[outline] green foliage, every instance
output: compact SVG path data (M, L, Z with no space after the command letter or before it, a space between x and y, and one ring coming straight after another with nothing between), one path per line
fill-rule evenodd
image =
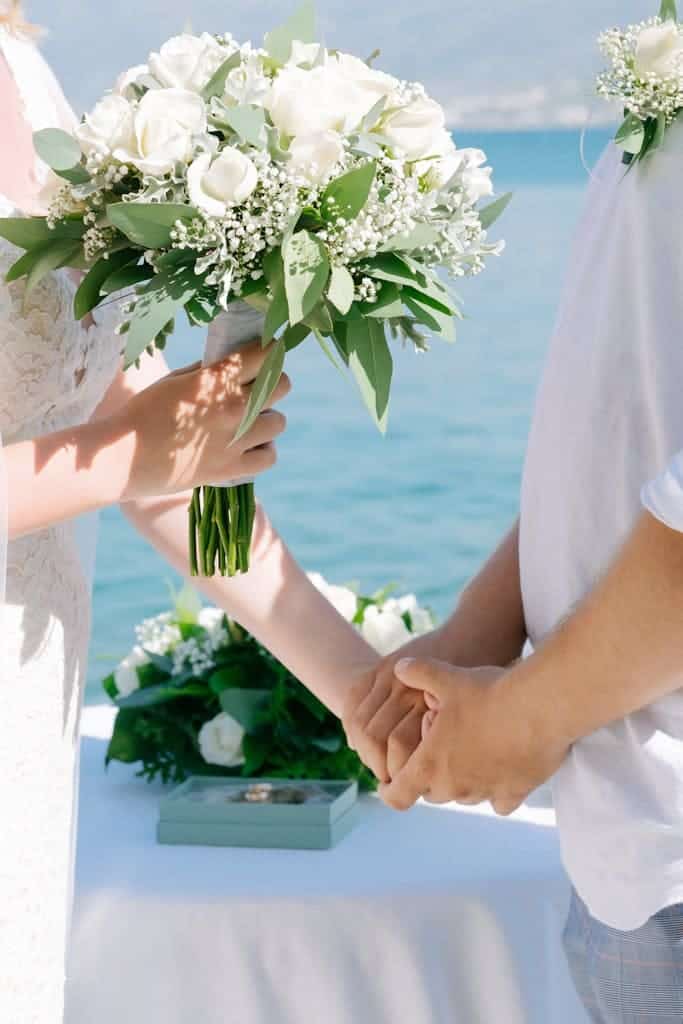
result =
M369 162L344 174L330 182L322 196L321 205L322 216L329 221L335 221L339 216L348 221L354 220L362 210L368 200L378 167L374 161Z
M177 271L163 271L155 276L147 286L139 294L126 336L125 367L131 366L188 302L195 297L200 283L192 269L181 266Z
M84 184L90 180L90 176L82 165L83 155L78 141L68 133L56 128L48 128L34 133L33 139L36 152L41 159L58 175L74 185Z
M212 98L221 96L224 92L227 79L231 71L240 66L241 60L241 53L238 51L224 61L211 78L202 91L202 98L208 103Z
M663 21L672 20L676 22L678 21L677 5L676 0L662 0L660 11L660 16Z
M232 641L215 654L217 666L179 686L155 665L146 665L137 670L142 688L119 704L115 728L107 753L107 763L114 761L139 765L139 777L174 784L182 782L191 774L226 776L258 776L299 779L357 779L364 790L374 789L377 782L347 745L342 725L304 686L249 634L230 622ZM240 721L247 732L243 744L245 763L242 768L226 769L208 765L201 756L198 739L202 726L224 710ZM114 676L108 676L103 685L110 698L116 695ZM194 626L196 636L204 633L202 627ZM157 699L163 689L168 699Z
M109 277L138 258L138 254L134 250L125 249L106 258L102 258L98 260L85 276L76 292L74 299L74 315L77 320L81 320L101 302L103 296L102 287Z
M348 355L349 366L357 382L364 401L381 432L385 434L388 421L388 412L393 366L393 361L381 322L368 319L359 319L348 323L346 334L345 345Z
M271 397L279 381L283 371L286 348L284 340L280 339L271 343L271 347L252 388L246 410L235 437L237 441L249 431Z
M328 282L330 271L329 259L326 247L316 236L306 231L299 231L293 235L283 252L284 268L284 279L289 315L290 324L295 325L303 321L319 302L322 297Z
M316 16L315 5L311 0L307 0L290 18L286 23L270 32L265 36L264 47L275 63L283 66L290 58L293 42L297 40L306 43L314 43L316 39Z
M171 233L177 221L188 221L198 216L197 212L192 206L172 203L130 202L109 204L106 211L109 222L131 241L145 249L163 249L171 244Z
M482 226L486 230L489 228L500 218L507 208L513 197L512 193L508 192L479 211L479 216Z

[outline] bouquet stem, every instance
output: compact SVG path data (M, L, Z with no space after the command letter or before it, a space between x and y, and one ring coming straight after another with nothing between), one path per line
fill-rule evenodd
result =
M195 489L189 509L189 540L191 576L211 578L218 574L224 577L231 577L248 572L250 563L250 552L256 512L255 488L251 482L230 487L205 486Z

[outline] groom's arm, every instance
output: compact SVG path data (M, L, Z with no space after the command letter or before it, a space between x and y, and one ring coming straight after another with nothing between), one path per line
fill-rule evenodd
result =
M417 639L385 661L375 675L362 678L349 692L344 714L344 723L350 743L381 780L386 780L405 763L420 741L423 715L426 709L422 695L406 689L394 675L394 665L404 657L427 657L469 668L481 666L507 666L520 657L526 638L520 579L519 548L519 525L517 521L482 569L463 591L455 610L446 622L431 634Z

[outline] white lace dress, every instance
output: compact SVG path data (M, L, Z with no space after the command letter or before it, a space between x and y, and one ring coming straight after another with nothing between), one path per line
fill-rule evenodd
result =
M71 898L78 728L90 628L90 583L80 559L74 523L67 523L9 542L6 603L3 609L0 700L0 1021L4 1024L60 1024L63 1016L64 967ZM6 285L3 276L20 253L0 238L0 434L5 445L87 422L114 378L119 364L120 343L110 322L87 331L73 321L73 286L64 271L49 276L23 304L24 283ZM0 28L0 47L24 91L27 116L37 111L32 69L35 51L27 44L11 43ZM12 206L0 196L0 216L11 215Z

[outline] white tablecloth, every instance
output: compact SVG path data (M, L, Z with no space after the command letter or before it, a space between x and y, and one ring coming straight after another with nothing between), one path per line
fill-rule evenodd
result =
M569 892L560 864L552 811L525 809L509 820L496 819L489 811L419 806L405 816L388 811L376 798L364 799L360 826L333 851L310 852L161 847L154 840L160 787L147 785L122 765L103 770L105 747L112 720L110 709L88 709L85 713L77 890L67 1024L390 1024L584 1024L586 1019L571 986L559 941Z

